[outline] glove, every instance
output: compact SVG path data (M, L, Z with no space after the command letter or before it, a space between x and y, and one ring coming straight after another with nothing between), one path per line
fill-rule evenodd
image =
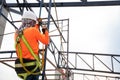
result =
M44 33L45 35L45 31L48 29L46 28L42 28L43 35Z
M43 34L45 34L45 31L48 30L46 26L43 26L42 29Z
M42 18L37 18L38 25L42 25Z

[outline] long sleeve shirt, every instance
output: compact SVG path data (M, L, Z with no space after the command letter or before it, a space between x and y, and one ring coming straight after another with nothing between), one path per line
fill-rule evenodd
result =
M38 28L36 24L35 27L30 27L26 28L23 30L23 34L30 46L35 54L38 55L39 47L39 41L44 44L47 45L49 44L49 34L47 30L46 29L45 34L40 33ZM29 59L35 60L34 59L34 58L30 52L29 51L25 44L22 40L21 38L20 43L22 54L22 58ZM16 46L16 50L18 58L19 58L18 47L19 46ZM15 34L15 39L16 41L16 37L19 35Z

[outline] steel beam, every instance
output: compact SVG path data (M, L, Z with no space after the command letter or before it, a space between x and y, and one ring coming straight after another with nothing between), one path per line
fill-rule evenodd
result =
M120 75L120 69L117 67L116 66L120 65L120 55L118 54L107 54L95 53L91 53L77 52L69 52L69 57L70 56L69 59L70 62L71 56L73 59L72 60L72 66L68 61L69 67L69 69L72 70L78 70L85 71L94 72L105 73L116 74ZM65 66L61 64L62 58L59 58L58 67L63 68L67 69L66 68L68 67L63 67ZM61 50L59 54L67 54L67 52L62 51ZM87 62L87 61L88 57L91 62ZM80 66L80 64L83 65L83 64L87 67ZM100 67L101 65L101 68L98 68L98 64L97 66L98 63ZM109 62L111 65L108 65ZM108 61L108 63L105 62ZM58 55L61 56L63 55ZM97 60L97 64L96 62ZM87 58L84 58L85 57Z
M56 3L56 7L74 7L87 6L111 6L120 5L120 1L93 1L89 2L56 2L55 5ZM7 6L10 7L29 7L27 6L34 7L40 7L40 3L19 3L19 5L16 3L7 3ZM54 7L55 6L53 2L52 4L51 2L51 7ZM49 5L49 3L43 3L48 7ZM44 5L41 6L44 7Z

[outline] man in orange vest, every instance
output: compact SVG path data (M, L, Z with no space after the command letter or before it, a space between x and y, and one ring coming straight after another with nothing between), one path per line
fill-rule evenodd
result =
M45 26L42 27L42 31L43 33L40 32L39 29L40 24L37 24L36 25L37 20L39 22L37 23L42 23L40 22L42 21L38 20L37 19L36 15L31 11L27 11L23 13L22 20L22 24L20 28L16 31L15 36L16 46L16 50L17 58L15 62L16 67L15 68L16 73L19 74L18 76L25 80L39 80L39 74L34 74L27 73L25 69L23 68L25 67L27 70L32 71L35 67L36 69L36 64L35 64L31 66L26 65L26 66L24 65L23 67L23 64L21 66L21 63L26 63L29 64L27 63L36 61L34 56L31 53L28 48L25 44L23 40L22 39L18 37L21 32L22 32L22 36L23 34L25 38L32 50L34 54L38 57L39 53L38 54L39 48L39 46L40 42L46 45L50 44L49 43L49 35L47 27ZM36 72L40 72L40 69L38 68L34 71L33 72L33 73ZM20 61L20 56L22 56L22 60L23 62Z

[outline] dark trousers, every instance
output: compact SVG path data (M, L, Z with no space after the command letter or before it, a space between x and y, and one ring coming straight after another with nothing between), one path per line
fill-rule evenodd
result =
M39 75L30 75L25 79L28 80L39 80Z
M21 78L27 80L39 80L39 76L40 74L39 73L35 75L33 74L29 75L28 74L26 78L23 77L25 76L18 76ZM15 70L17 74L26 73L26 71L22 68L24 67L15 67ZM35 65L29 66L26 67L27 70L31 71L36 67L36 63ZM34 60L23 59L23 63L32 62L36 61ZM20 59L16 59L15 64L21 64L20 61ZM39 66L34 72L34 73L39 72L40 72Z

